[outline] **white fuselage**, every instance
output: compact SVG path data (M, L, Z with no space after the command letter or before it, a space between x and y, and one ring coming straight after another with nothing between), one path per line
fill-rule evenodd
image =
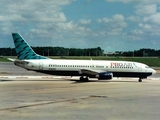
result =
M29 70L31 70L44 73L55 75L59 75L76 76L86 76L90 77L90 76L94 77L96 74L97 73L107 72L111 72L113 73L113 77L140 77L145 78L155 73L155 70L154 70L146 65L141 63L136 62L120 61L112 61L94 60L57 60L48 59L44 60L22 60L24 61L24 65L22 62L21 65L15 63L17 65ZM86 70L90 73L86 72L88 73L82 71ZM91 74L90 72L91 71Z

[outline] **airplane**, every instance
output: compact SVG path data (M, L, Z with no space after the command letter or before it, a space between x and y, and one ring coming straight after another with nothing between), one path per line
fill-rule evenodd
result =
M38 72L52 75L71 76L80 76L80 81L88 81L90 77L91 78L96 78L99 80L110 80L114 77L130 77L139 78L138 81L142 83L142 79L147 78L147 77L156 73L156 71L148 66L148 65L142 63L129 61L115 61L95 60L65 60L51 59L47 57L36 54L34 51L21 35L18 33L12 33L13 40L15 45L16 54L18 59L14 59L14 64L25 69L34 71Z

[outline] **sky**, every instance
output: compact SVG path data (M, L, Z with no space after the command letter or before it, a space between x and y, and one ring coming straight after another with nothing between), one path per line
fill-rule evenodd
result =
M160 48L160 0L0 0L0 47L9 47L13 48L14 46L12 38L11 33L20 33L31 46L50 46L54 47L57 46L71 48L86 48L101 47L104 51L108 52L121 51L129 51L138 50L142 48L149 48L159 50Z

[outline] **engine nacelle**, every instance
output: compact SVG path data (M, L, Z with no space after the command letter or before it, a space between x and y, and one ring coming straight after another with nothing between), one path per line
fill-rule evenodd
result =
M98 73L100 74L96 75L96 78L98 78L98 80L109 80L113 78L113 73L109 72L104 72L102 73Z

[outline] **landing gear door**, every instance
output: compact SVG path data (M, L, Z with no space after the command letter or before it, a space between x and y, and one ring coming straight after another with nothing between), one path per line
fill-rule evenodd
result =
M43 70L43 63L41 61L39 64L39 70Z

